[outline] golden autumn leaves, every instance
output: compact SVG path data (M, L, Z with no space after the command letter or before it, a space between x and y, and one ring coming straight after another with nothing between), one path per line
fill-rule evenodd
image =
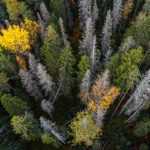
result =
M91 87L89 93L82 93L84 92L80 91L80 97L84 102L84 97L88 97L87 100L87 106L89 111L95 112L99 109L104 110L104 111L108 109L109 109L109 108L120 93L120 89L119 88L115 86L111 86L107 78L108 78L107 75L108 72L106 71L102 76L98 76L97 79Z
M5 50L16 55L16 60L19 65L22 69L26 70L26 61L22 55L20 55L26 52L29 52L34 44L37 38L38 33L39 29L39 25L34 21L30 20L26 18L23 23L20 24L22 25L11 25L6 29L1 29L0 42L0 46Z
M2 29L1 31L2 35L0 37L0 45L9 51L13 53L24 52L29 51L30 49L29 32L19 26L15 25L11 25L13 26L10 26L6 29Z
M7 29L3 29L1 30L0 41L0 45L6 50L12 53L16 54L20 53L19 54L30 51L31 47L33 43L36 38L39 27L37 23L28 19L25 19L24 23L21 26L17 25L10 25Z
M100 74L91 86L90 84L90 89L85 92L84 90L80 89L80 97L83 102L87 105L87 109L84 110L84 111L77 113L77 115L73 120L70 125L70 126L72 133L71 135L73 136L73 143L77 144L81 144L83 143L87 145L88 146L92 145L94 140L98 137L103 135L103 120L105 116L107 111L113 103L114 101L120 93L120 89L115 86L113 86L110 84L109 75L110 73L107 69L101 76Z
M119 89L116 87L114 86L110 88L100 100L99 98L98 105L97 104L95 100L91 100L88 104L88 109L94 112L99 108L100 109L105 110L109 109L109 108L119 94Z

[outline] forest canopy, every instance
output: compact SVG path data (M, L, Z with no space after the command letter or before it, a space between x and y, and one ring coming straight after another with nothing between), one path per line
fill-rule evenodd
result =
M0 150L150 150L150 0L1 0L0 3Z

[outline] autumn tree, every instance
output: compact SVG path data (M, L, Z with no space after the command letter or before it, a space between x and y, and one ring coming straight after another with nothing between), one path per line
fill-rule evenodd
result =
M25 18L23 23L22 26L29 34L30 38L30 44L33 45L37 39L38 35L38 34L40 27L36 21L31 20L27 18Z
M73 138L73 144L81 144L83 143L87 145L88 146L92 145L93 143L93 139L94 141L97 137L97 136L101 134L101 129L99 129L96 125L94 121L91 113L87 112L79 112L75 118L73 120L70 125L71 130L71 134Z
M99 76L95 82L92 86L90 92L88 100L88 110L92 112L96 112L95 119L98 126L101 127L103 126L103 120L107 111L113 103L114 101L120 93L120 89L114 86L111 86L109 82L109 73L110 72L106 71L101 75L103 76Z
M21 135L22 138L28 140L28 141L32 141L33 139L33 141L37 140L40 136L41 131L40 130L38 123L33 117L31 114L26 114L23 116L13 116L11 120L11 124L15 133Z
M125 3L123 10L123 15L124 19L127 19L131 12L132 12L134 4L134 1L132 0L127 0Z
M6 49L8 51L12 53L19 54L17 53L22 53L26 52L30 50L30 39L29 32L25 30L19 26L15 25L12 25L7 28L9 29L2 29L1 31L2 35L0 37L0 45Z

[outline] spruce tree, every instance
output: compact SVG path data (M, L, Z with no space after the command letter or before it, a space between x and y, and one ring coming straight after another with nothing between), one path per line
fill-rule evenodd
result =
M23 100L18 97L14 96L12 96L9 94L2 94L1 98L0 96L0 101L5 110L12 116L14 115L18 115L22 114L26 111L30 109L29 108L26 101Z

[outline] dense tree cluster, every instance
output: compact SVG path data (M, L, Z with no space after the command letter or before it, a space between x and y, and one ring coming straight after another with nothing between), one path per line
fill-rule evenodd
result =
M150 0L44 0L1 0L0 3L0 149L5 150L99 150L150 150Z

